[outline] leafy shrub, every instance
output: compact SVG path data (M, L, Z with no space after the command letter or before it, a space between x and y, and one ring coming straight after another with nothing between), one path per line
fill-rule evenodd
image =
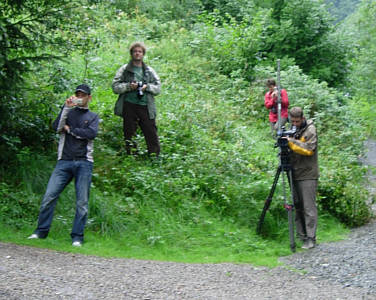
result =
M200 18L200 22L196 24L193 29L189 45L202 56L212 60L216 64L223 74L230 76L234 78L241 77L250 80L253 76L253 68L263 57L264 37L265 29L271 15L266 11L261 10L249 17L250 19L239 21L232 17L226 18L222 17L217 11L209 14L203 14Z
M354 168L351 170L338 166L335 172L328 172L321 176L319 188L319 200L318 202L321 208L331 213L335 216L342 222L350 226L360 226L370 219L371 215L368 205L366 203L365 199L368 199L368 192L363 188L356 184L356 178L361 178L365 175L358 171Z
M33 195L24 190L19 187L15 187L4 182L0 182L0 223L2 224L9 225L15 228L22 228L25 224L29 224L28 225L34 221L38 215L39 210L38 199Z

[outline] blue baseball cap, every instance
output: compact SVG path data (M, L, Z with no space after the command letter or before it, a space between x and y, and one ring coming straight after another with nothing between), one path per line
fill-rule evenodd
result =
M91 93L91 91L90 87L86 84L81 84L77 86L75 92L81 91L82 92L88 95L92 94Z

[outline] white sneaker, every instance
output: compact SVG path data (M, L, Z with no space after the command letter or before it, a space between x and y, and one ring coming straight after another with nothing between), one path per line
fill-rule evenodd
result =
M77 247L81 247L82 245L83 244L79 241L74 241L72 244L72 246Z
M33 234L28 237L28 239L39 239L39 238L38 234L33 233Z

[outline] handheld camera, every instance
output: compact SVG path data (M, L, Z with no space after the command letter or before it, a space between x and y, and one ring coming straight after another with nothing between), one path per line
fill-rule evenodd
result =
M142 89L142 88L144 84L142 81L138 81L140 82L137 82L137 94L140 99L144 94L143 90Z

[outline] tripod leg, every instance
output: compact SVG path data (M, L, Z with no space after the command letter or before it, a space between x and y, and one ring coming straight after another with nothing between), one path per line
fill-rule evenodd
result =
M286 202L285 207L287 209L288 215L289 236L291 252L295 252L296 250L295 238L294 229L294 209L293 192L292 175L292 171L290 170L287 171L288 178L290 185L291 201L292 201L290 205L289 206Z
M256 231L258 235L259 234L261 233L261 228L263 224L266 213L270 206L274 192L275 192L276 187L281 171L281 166L279 166L276 172L274 179L273 184L270 191L268 196L265 202L264 207L259 220Z

